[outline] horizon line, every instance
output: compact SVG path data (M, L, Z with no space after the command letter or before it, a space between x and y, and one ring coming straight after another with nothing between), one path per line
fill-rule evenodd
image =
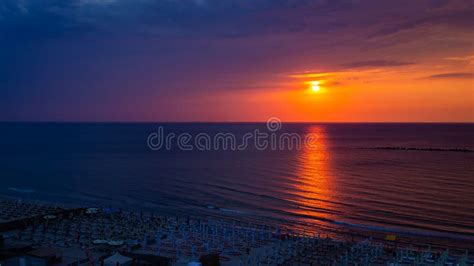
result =
M43 120L39 121L29 120L22 120L18 121L8 120L0 120L0 123L41 123L48 124L46 123L67 124L146 124L157 123L180 124L178 123L187 124L258 124L267 123L267 121L134 121L130 120L118 121L102 120L98 121L88 120L83 121L75 120L67 121ZM280 120L282 124L352 124L474 124L474 121L288 121Z

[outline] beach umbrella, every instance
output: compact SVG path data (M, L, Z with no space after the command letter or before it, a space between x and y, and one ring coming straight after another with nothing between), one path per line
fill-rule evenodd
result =
M56 216L54 215L46 215L42 217L46 220L51 220L56 219Z
M192 254L192 256L193 260L197 258L196 248L194 244L193 244L191 248Z
M161 240L162 239L158 240L156 247L156 251L158 255L160 252L161 244Z
M256 265L259 266L260 265L261 255L260 253L257 253L256 258Z
M253 259L251 255L250 254L247 258L247 265L253 265Z
M144 250L145 248L146 250L147 244L147 234L144 234L144 238L142 246Z
M176 249L176 257L178 261L181 257L181 251L177 246Z

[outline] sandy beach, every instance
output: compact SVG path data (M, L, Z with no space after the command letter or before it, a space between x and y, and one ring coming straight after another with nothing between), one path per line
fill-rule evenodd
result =
M0 261L11 263L20 258L49 261L47 265L101 265L105 262L116 259L121 260L126 265L127 261L140 265L185 265L189 263L201 261L202 265L215 265L216 261L222 265L390 265L453 265L470 265L474 262L472 244L468 242L448 245L431 245L432 239L395 235L389 233L352 231L326 234L317 233L317 227L312 234L263 224L254 224L236 220L212 217L183 217L161 216L157 213L128 211L111 208L73 208L67 209L10 200L1 200L3 244Z

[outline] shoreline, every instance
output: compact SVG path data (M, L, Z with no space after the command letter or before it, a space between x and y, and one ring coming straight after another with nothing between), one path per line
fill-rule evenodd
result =
M95 259L85 258L99 261L117 252L139 260L166 258L175 265L186 265L179 262L193 260L205 254L218 254L223 265L239 265L242 261L253 259L271 260L277 257L285 261L297 261L308 258L305 253L311 251L314 260L323 260L330 252L332 261L348 259L347 250L355 249L370 254L380 254L370 259L388 261L400 258L389 255L403 256L407 252L419 256L428 252L437 258L442 258L441 254L450 254L454 259L469 258L469 254L474 254L474 241L460 243L447 239L443 241L429 237L416 237L399 234L393 235L388 232L379 232L367 230L354 230L347 227L329 232L319 231L317 227L310 233L262 223L258 224L223 216L205 217L175 215L169 216L151 212L137 212L118 209L81 207L83 208L57 209L55 211L0 224L0 234L7 236L4 240L6 246L25 245L29 247L28 253L12 253L16 256L29 254L37 250L48 249L57 250L67 260L74 260L73 254L95 253ZM5 259L6 253L3 249L0 260ZM301 254L296 250L306 250ZM43 205L32 205L39 208ZM52 219L46 219L49 214ZM28 205L33 204L21 202Z
M4 200L11 201L19 201L25 203L58 208L58 212L48 213L47 214L63 217L70 214L76 214L89 208L108 209L139 213L152 213L158 216L169 217L175 217L181 219L192 217L197 219L202 218L207 218L220 219L252 224L256 224L268 226L277 226L293 232L300 234L312 233L313 235L318 232L343 241L351 238L355 236L362 237L367 236L382 239L388 235L395 235L400 239L415 243L419 241L419 246L425 243L443 248L466 249L474 253L474 236L449 232L434 231L434 233L419 231L410 231L394 228L376 228L375 226L355 225L334 221L326 222L332 226L321 226L321 224L313 224L299 221L290 228L288 221L282 220L279 223L278 220L270 222L264 221L264 217L249 215L239 215L227 212L222 212L217 208L212 208L205 214L187 214L183 211L172 213L168 211L155 211L153 207L133 208L134 207L126 208L110 206L90 205L81 205L74 203L61 203L44 200L31 200L12 197L0 196L0 201ZM27 217L19 220L4 222L0 219L0 234L5 231L12 230L24 223L30 223L34 220L43 220L40 214L35 217ZM453 242L458 243L463 240L463 244L453 244ZM295 228L296 224L301 228ZM464 248L461 246L468 246Z

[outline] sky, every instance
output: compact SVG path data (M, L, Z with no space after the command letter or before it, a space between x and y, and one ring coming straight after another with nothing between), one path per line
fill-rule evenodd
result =
M222 122L265 121L271 116L290 122L474 122L474 1L431 1L296 0L9 0L0 0L0 121L177 121Z

